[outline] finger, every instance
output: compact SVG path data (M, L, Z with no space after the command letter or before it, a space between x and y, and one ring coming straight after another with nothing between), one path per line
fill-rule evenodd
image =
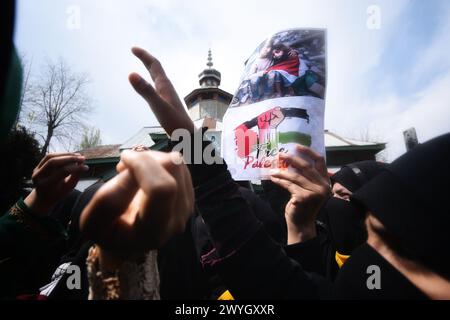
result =
M166 131L170 136L174 130L181 127L181 128L186 124L182 123L178 123L176 118L173 117L169 111L173 108L169 103L158 95L153 87L141 77L138 74L134 73L129 75L129 80L135 91L139 93L147 102L158 120L163 128L165 128ZM185 113L184 107L181 111ZM187 123L191 125L191 121Z
M126 168L125 164L121 161L120 160L116 167L116 171L119 173L125 170L126 170Z
M179 152L170 152L170 153L151 150L144 152L148 155L154 160L156 161L167 170L171 173L174 168L175 168L174 164L179 164L184 163L184 159L183 158Z
M41 160L36 168L40 168L49 160L56 157L69 156L82 156L81 154L77 153L51 153L53 154L48 154L44 156L42 160Z
M301 145L297 145L296 147L297 151L301 154L307 155L308 157L314 161L316 169L323 175L328 177L328 171L327 169L325 160L323 156L312 149L308 147Z
M184 163L184 159L182 155L178 152L170 152L170 153L151 150L147 148L147 150L143 150L136 153L141 153L145 156L132 157L134 163L144 163L148 160L152 161L156 161L167 170L171 173L174 168L176 168L176 164ZM116 169L122 171L129 168L130 160L130 155L137 152L126 150L121 153L121 160L116 167ZM124 162L124 158L126 159Z
M80 218L80 230L93 240L102 245L107 237L106 232L111 229L107 227L117 223L118 219L123 213L127 211L129 205L138 190L138 186L132 174L127 170L125 170L106 183L99 189L83 211ZM98 226L104 226L101 228Z
M42 185L51 186L58 183L62 181L66 178L74 174L78 174L78 175L89 170L89 167L85 165L81 165L76 163L72 163L60 168L57 169L59 170L54 170L54 174L53 172L48 178L43 179L40 183L41 187Z
M160 77L166 77L166 76L165 72L160 63L157 59L145 50L141 48L137 47L132 47L132 51L135 56L140 59L145 66L149 72L153 80L154 81L155 81Z
M167 158L163 159L162 162L163 167L168 166L168 171L175 179L178 185L177 191L173 198L175 205L172 210L172 214L163 213L162 211L159 212L170 218L167 222L167 232L160 235L159 243L163 242L173 234L179 234L185 231L187 221L194 211L194 203L195 199L191 176L186 166L182 161L182 157L179 153L175 152L171 154L171 158L176 158L174 162L166 163Z
M170 104L179 109L180 108L184 110L183 104L179 98L177 93L174 88L171 82L168 78L159 60L154 57L149 53L142 48L134 47L132 50L133 54L137 57L143 62L150 74L153 81L154 81L157 94L158 94L166 101Z
M170 160L168 163L168 158L159 158L163 166L178 179L179 178L184 191L184 199L188 200L188 207L192 205L193 208L194 197L195 199L194 193L191 175L185 163L183 156L178 152L172 152L169 154ZM167 154L157 154L154 156L159 157Z
M282 153L279 156L280 160L285 162L286 165L289 165L303 175L312 180L315 181L321 178L321 176L317 171L314 166L310 161L305 160L302 156L298 156Z
M82 164L86 159L82 156L78 156L71 154L72 155L61 156L57 156L49 158L43 165L43 166L36 171L33 175L33 179L44 178L51 175L56 171L67 165L72 164Z
M312 181L304 176L300 174L294 172L290 172L285 170L274 170L271 174L272 177L277 178L282 180L286 180L295 184L302 189L307 190L311 192L321 192L323 187L326 187L326 184L324 184L323 180L317 181Z
M172 152L168 154L166 153L156 152L152 154L157 161L174 177L178 184L178 192L175 198L177 205L177 210L178 214L174 216L175 228L174 226L176 232L183 232L187 218L193 213L194 199L195 198L194 193L191 176L184 162L183 156L178 152Z
M63 187L67 193L73 190L76 186L78 184L81 173L82 172L76 172L72 174L71 174L65 182Z
M174 177L162 165L160 159L165 159L166 166L170 166L169 154L165 154L163 153L150 151L139 153L128 151L124 151L121 156L121 160L131 173L132 173L141 189L149 196L156 197L158 194L165 195L175 192L177 183Z
M288 180L281 179L273 176L270 177L271 181L290 192L292 194L298 194L300 191L300 187L294 183Z
M186 206L179 200L186 196L182 191L183 182L178 167L170 161L170 155L157 152L148 151L143 153L127 152L122 152L122 160L132 173L140 188L146 196L140 206L139 214L136 219L135 225L137 231L141 236L146 238L147 243L153 247L158 247L164 243L172 234L184 231ZM165 167L169 167L168 171ZM163 167L162 162L165 162Z
M287 161L292 167L301 170L310 170L314 168L312 161L309 161L308 157L304 158L303 156L285 153L280 153L279 155L280 159Z
M129 75L129 80L134 89L138 93L151 105L153 110L153 106L159 106L163 104L167 105L163 99L159 96L153 86L144 79L137 73L133 73Z

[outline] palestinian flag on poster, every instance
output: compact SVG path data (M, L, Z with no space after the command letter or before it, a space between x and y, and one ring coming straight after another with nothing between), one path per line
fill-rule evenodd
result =
M326 31L321 29L291 29L274 34L260 45L246 62L245 69L238 88L223 121L222 146L222 154L235 180L254 180L267 179L270 169L282 167L277 160L280 152L290 153L294 152L296 143L308 146L323 155L325 154L324 139L324 120L326 81Z

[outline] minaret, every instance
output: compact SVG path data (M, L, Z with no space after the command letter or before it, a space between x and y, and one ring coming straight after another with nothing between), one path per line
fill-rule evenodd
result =
M198 75L200 87L194 90L184 98L191 118L196 124L198 127L203 125L212 129L216 128L216 123L217 121L221 122L224 115L231 101L233 96L229 93L219 88L221 81L221 73L217 70L213 68L213 62L211 50L209 48L206 66L208 66Z
M221 73L215 69L213 68L212 55L211 49L209 49L208 53L207 64L206 64L208 68L203 70L199 75L199 81L200 85L202 88L209 87L219 87L219 86L221 82Z

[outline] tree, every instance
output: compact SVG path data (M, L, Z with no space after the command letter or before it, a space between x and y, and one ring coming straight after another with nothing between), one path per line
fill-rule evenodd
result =
M26 105L28 100L28 96L30 93L30 80L32 68L32 61L27 58L25 54L22 54L20 58L23 70L23 79L21 95L20 102L20 109L22 110ZM20 121L20 117L19 116L18 121L19 122Z
M24 107L24 111L27 115L26 119L35 130L37 135L42 139L42 144L41 155L45 155L49 150L53 138L57 138L60 143L71 143L75 137L80 135L80 128L85 128L85 119L93 110L92 101L86 90L89 82L87 74L74 73L69 66L61 58L56 63L49 61L44 67L39 77L32 77L24 90L28 90L23 94L27 97L23 101Z
M93 128L85 128L82 137L81 141L77 148L79 150L83 150L91 148L96 147L102 144L102 142L100 130L92 127Z

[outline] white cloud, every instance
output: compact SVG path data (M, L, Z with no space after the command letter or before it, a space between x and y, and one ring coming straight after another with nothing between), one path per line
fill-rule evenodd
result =
M412 71L412 76L417 82L425 74L431 72L435 73L438 71L444 71L450 69L450 47L449 43L450 27L450 6L440 14L445 17L440 23L439 28L436 34L433 38L430 45L423 49L423 53Z
M387 143L387 157L391 162L406 151L403 139L403 131L413 127L417 130L419 141L423 142L450 131L450 68L450 46L448 42L448 35L450 31L450 6L447 11L440 13L447 18L439 25L435 35L426 48L410 48L414 50L424 50L419 60L411 65L414 66L406 79L413 85L420 88L415 93L408 95L400 95L392 85L392 81L386 81L386 85L381 86L380 94L371 99L361 94L364 90L360 91L355 98L356 103L349 110L350 115L341 117L341 125L336 126L336 130L344 133L367 132L378 141ZM367 82L363 82L364 86L368 87Z
M388 144L388 156L390 160L393 160L405 152L405 148L403 140L403 131L412 127L416 128L418 136L420 142L424 142L430 139L445 133L450 132L450 95L449 91L450 85L450 72L444 76L437 79L413 98L408 98L392 97L386 100L386 103L372 105L369 112L363 115L371 120L369 126L371 132L376 136L383 137Z

